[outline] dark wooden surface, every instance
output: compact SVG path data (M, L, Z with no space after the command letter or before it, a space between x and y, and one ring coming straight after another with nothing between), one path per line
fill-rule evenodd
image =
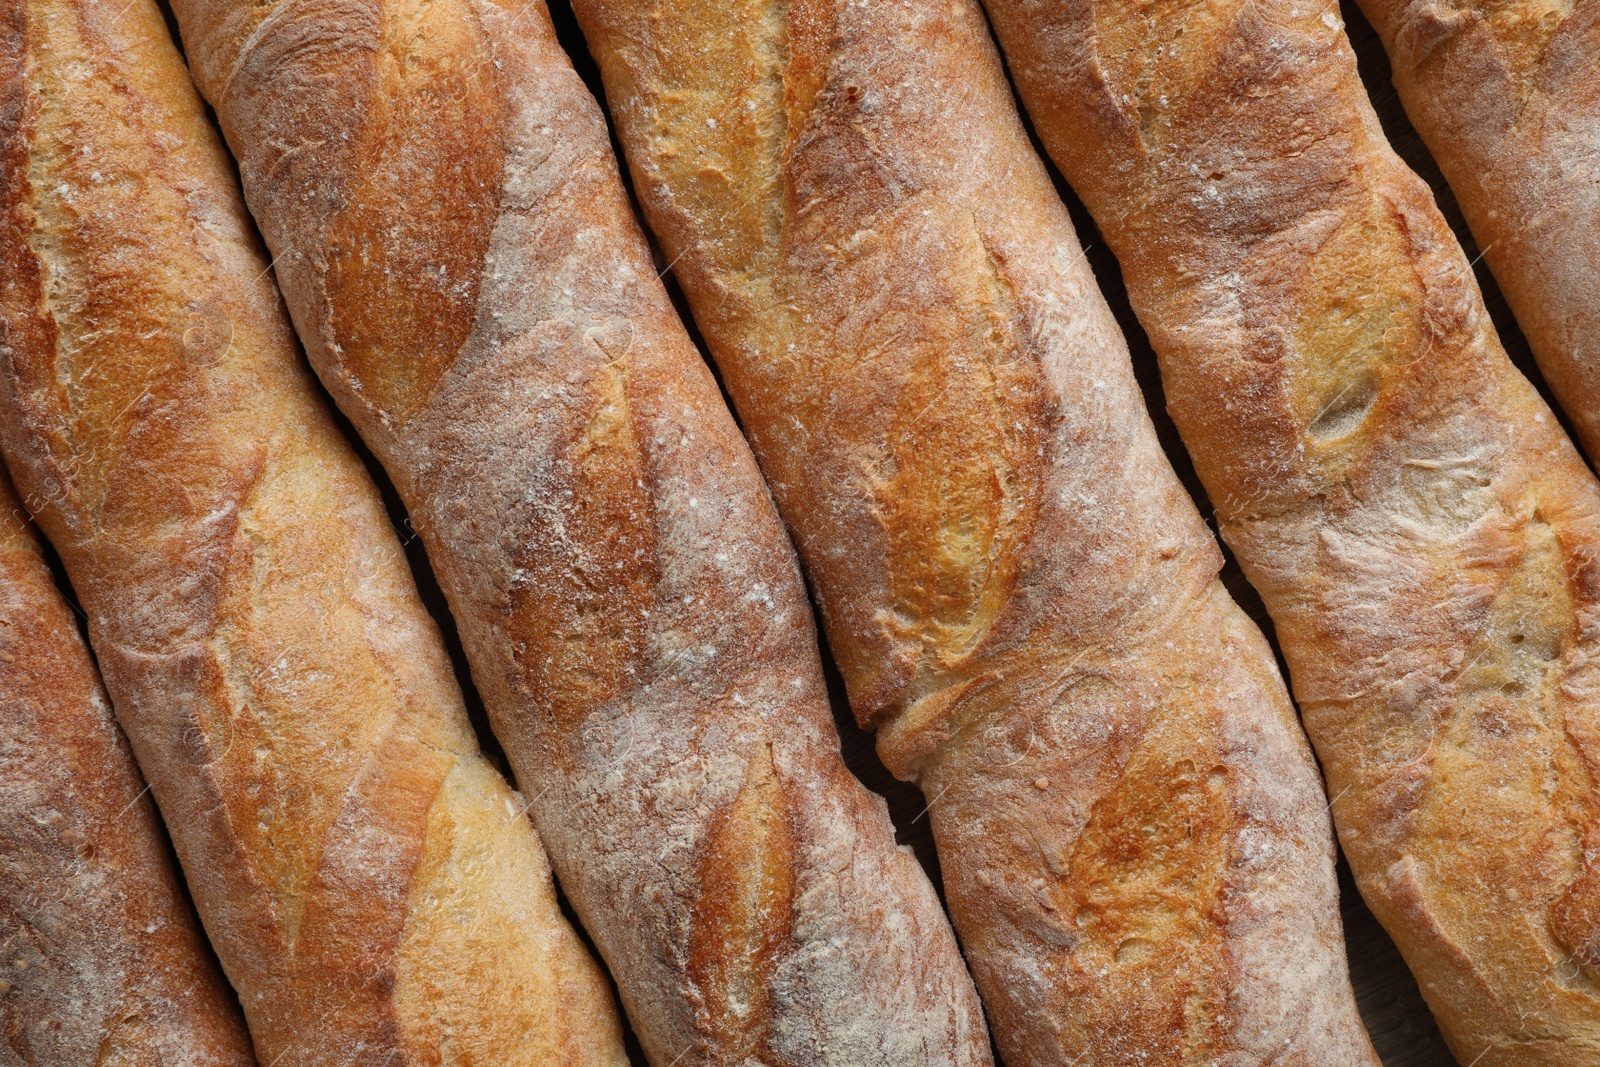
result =
M1363 1017L1386 1067L1443 1067L1454 1063L1394 945L1360 900L1342 858L1339 867L1343 917L1354 985ZM1512 358L1550 401L1549 392L1436 166L1403 113L1389 80L1389 65L1374 32L1351 1L1345 0L1343 12L1363 77L1388 136L1401 156L1432 185L1437 199L1477 271L1491 315ZM1057 174L1057 184L1072 214L1098 280L1127 337L1139 380L1162 442L1177 471L1211 523L1212 510L1166 410L1157 367L1150 343L1131 312L1116 262L1103 245L1088 213ZM938 887L940 876L922 794L912 785L895 780L876 757L871 738L856 727L846 705L842 685L824 646L823 653L846 762L868 786L886 797L901 842L911 846ZM424 552L390 483L348 426L340 421L379 482L418 578L425 601L439 619L486 751L504 768L504 758L488 728L481 701L473 687L455 629ZM580 73L604 105L599 79L566 0L548 0L559 32ZM1222 576L1236 600L1257 621L1277 651L1272 625L1255 593L1230 555ZM646 1062L629 1034L630 1054L637 1065ZM688 321L687 308L673 285L673 296ZM60 569L57 576L71 596Z

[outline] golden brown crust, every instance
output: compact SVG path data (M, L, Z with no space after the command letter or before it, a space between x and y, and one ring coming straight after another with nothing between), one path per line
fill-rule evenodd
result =
M1142 5L1130 0L990 0L990 12L1041 134L1120 259L1131 298L1161 358L1169 405L1211 496L1224 534L1273 615L1309 731L1323 760L1337 826L1364 896L1402 949L1457 1056L1478 1066L1593 1063L1600 1052L1600 971L1594 970L1600 853L1595 615L1600 586L1600 489L1533 389L1509 364L1482 305L1469 265L1423 184L1390 151L1365 94L1334 3L1292 0Z
M1600 2L1594 0L1363 0L1363 8L1381 33L1392 60L1394 79L1408 114L1437 159L1546 376L1592 458L1600 455L1600 61Z
M579 0L575 7L599 63L644 207L689 297L811 574L859 718L879 729L879 749L892 770L919 779L928 797L951 907L1007 1064L1375 1063L1351 1000L1334 897L1331 831L1311 758L1265 644L1216 583L1220 555L1159 449L1118 332L1040 162L1028 144L976 3Z
M244 1007L262 1063L609 1064L625 1063L605 981L559 914L541 850L511 791L479 756L441 642L418 597L374 487L315 395L221 151L155 5L147 0L36 0L10 5L0 31L0 132L5 157L0 206L0 438L20 489L59 550L84 604L108 691L170 829L202 919Z
M98 1067L107 1064L181 1064L194 1067L251 1067L256 1063L237 1003L200 931L142 778L113 715L69 608L57 592L21 505L0 469L0 852L0 1050L5 1063Z
M896 848L884 805L850 776L839 755L805 595L792 552L745 443L658 282L611 157L602 116L559 46L542 2L285 0L244 11L227 0L180 0L175 5L203 89L216 106L314 366L398 484L451 602L479 685L567 892L611 967L646 1052L657 1065L985 1065L991 1057L978 1001L934 892L912 856Z

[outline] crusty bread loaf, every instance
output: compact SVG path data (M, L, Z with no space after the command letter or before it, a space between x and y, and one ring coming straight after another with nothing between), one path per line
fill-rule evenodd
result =
M422 606L374 486L315 393L216 138L153 0L31 0L6 4L0 30L0 310L0 443L23 497L58 550L84 605L107 689L171 833L201 919L242 1002L262 1065L624 1064L618 1021L603 977L560 915L541 848L512 791L479 754L438 633Z
M1220 554L1159 448L1120 336L1058 198L1023 131L979 7L969 0L692 2L661 9L648 0L578 0L576 8L603 75L642 202L684 287L808 567L860 721L877 730L886 765L925 789L950 905L1007 1065L1374 1064L1346 977L1335 895L1332 834L1314 765L1265 642L1217 583Z
M1600 459L1600 0L1360 0L1390 53L1395 83L1408 114L1439 163L1552 388L1592 458Z
M438 0L424 11L405 0L289 0L247 7L225 0L180 0L175 5L200 85L216 107L314 366L397 483L451 601L477 681L567 893L610 966L647 1054L656 1065L986 1065L991 1053L976 994L932 887L910 853L896 848L886 809L843 766L798 565L745 442L658 281L611 156L603 117L558 44L543 1Z
M1161 359L1169 406L1215 505L1223 533L1272 613L1306 723L1326 772L1337 827L1364 897L1398 943L1457 1056L1480 1067L1600 1062L1600 558L1600 489L1534 389L1508 362L1485 311L1468 263L1425 186L1389 149L1369 103L1333 0L1237 0L1150 7L1082 0L990 0L990 11L1040 133L1119 257L1133 303Z
M57 592L28 521L4 471L0 469L0 1064L99 1067L109 1064L171 1064L186 1067L251 1067L255 1061L239 1008L200 932L151 801L67 605Z

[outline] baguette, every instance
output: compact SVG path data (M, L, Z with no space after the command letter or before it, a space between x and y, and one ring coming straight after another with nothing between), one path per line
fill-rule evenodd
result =
M1028 144L978 4L965 0L701 2L660 13L648 0L577 0L576 11L600 66L642 202L682 283L807 566L859 720L875 730L886 766L924 788L952 911L1006 1064L1376 1064L1351 998L1337 911L1332 833L1313 762L1266 643L1217 582L1221 555L1159 448L1123 343L1041 162Z
M608 962L645 1052L656 1065L987 1065L991 1056L979 1002L935 893L910 851L896 848L886 806L851 776L840 756L808 606L792 549L739 431L657 278L612 158L603 117L559 45L542 0L438 0L422 15L406 0L290 0L248 7L227 0L178 0L175 6L200 86L216 107L314 367L395 481L441 577L480 688L566 892Z
M1120 260L1134 307L1160 355L1169 406L1215 506L1222 532L1272 614L1308 730L1322 760L1339 835L1365 900L1399 945L1456 1056L1478 1067L1596 1063L1600 1055L1600 720L1600 488L1531 385L1510 365L1483 307L1469 264L1422 181L1391 152L1368 100L1333 0L1224 0L1204 6L1139 7L1088 0L989 0L993 20L1041 135Z
M314 391L218 141L153 0L28 0L6 5L0 25L0 315L0 444L23 497L58 550L84 605L107 689L172 836L202 921L241 1000L262 1065L477 1064L626 1064L606 981L560 915L541 848L512 791L479 754L440 637L421 603L375 487Z
M1407 112L1439 164L1546 377L1591 458L1600 459L1600 3L1595 0L1513 0L1507 4L1471 0L1361 0L1391 56L1394 81Z
M255 1060L238 1005L202 936L142 778L110 708L70 610L56 590L31 527L4 471L0 469L0 955L0 1063L101 1067L110 1048L122 1058L110 1062L182 1064L186 1067L253 1067Z

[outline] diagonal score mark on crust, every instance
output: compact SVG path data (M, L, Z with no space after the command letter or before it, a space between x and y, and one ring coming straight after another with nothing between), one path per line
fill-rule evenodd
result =
M790 825L784 781L774 763L771 743L758 747L747 765L743 784L717 820L700 849L699 884L706 887L692 910L689 973L703 1000L699 1013L700 1023L713 1037L711 1046L726 1051L727 1062L773 1062L769 1044L776 1011L770 978L790 938L794 921L795 841Z
M625 347L609 352L599 338L590 341L600 359L590 365L588 379L572 384L570 400L551 411L564 412L573 424L564 437L569 443L556 461L558 490L534 505L529 512L532 527L522 539L511 589L511 608L505 624L538 703L561 731L576 729L594 709L630 691L646 659L648 619L659 585L657 535L653 523L638 521L652 513L644 455L629 394L629 368Z
M918 665L896 702L896 714L959 679L954 673L982 641L1011 597L1039 509L1045 451L1043 382L1033 345L1033 334L996 250L984 238L977 218L967 215L970 231L961 237L947 275L955 297L949 338L939 335L927 345L932 372L911 376L924 391L903 393L890 434L893 475L877 485L878 510L894 544L891 560L895 619L911 631L900 638L921 647Z
M325 243L331 338L341 372L386 421L401 423L425 405L435 384L452 365L474 328L480 280L499 210L504 167L503 96L494 87L494 64L461 62L461 55L476 55L488 47L476 22L454 3L411 2L389 6L373 68L377 86L404 86L404 93L376 92L368 104L346 208L329 218Z

